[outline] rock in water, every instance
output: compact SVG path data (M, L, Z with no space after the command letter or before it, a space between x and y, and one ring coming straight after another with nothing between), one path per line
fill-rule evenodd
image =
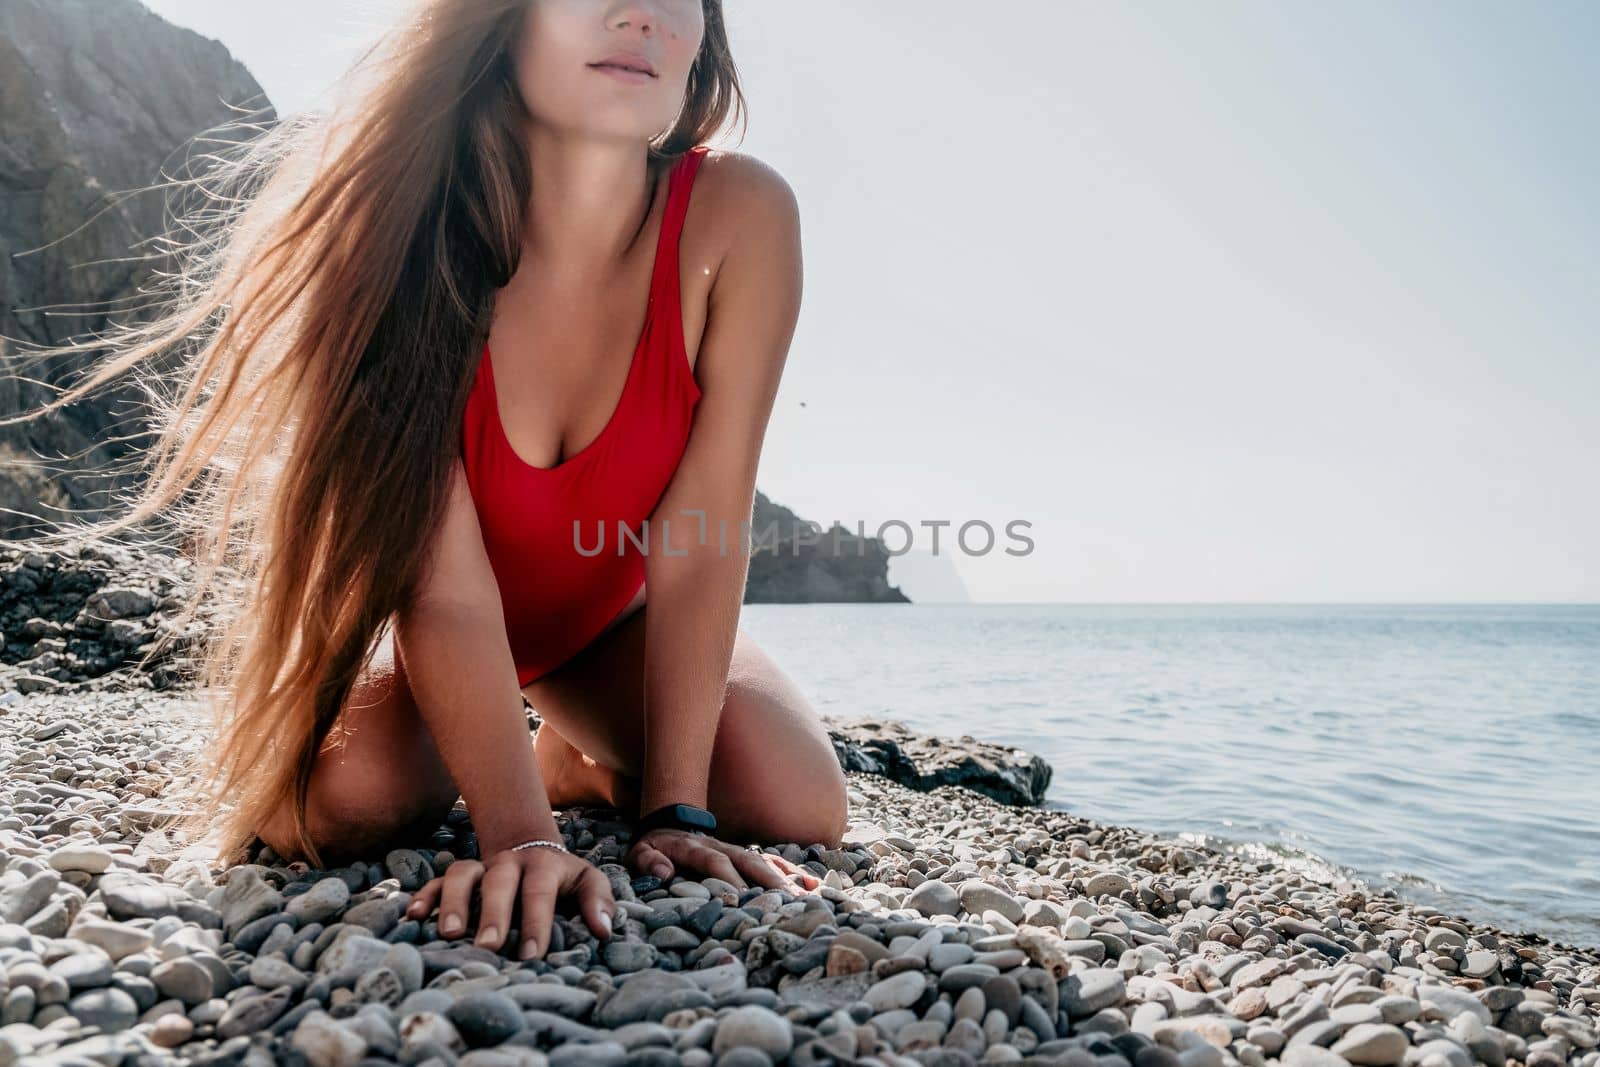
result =
M1052 767L1039 756L1024 751L986 743L964 735L957 740L916 733L897 720L825 719L842 766L847 770L878 774L907 786L924 791L946 785L962 786L1011 805L1036 805L1042 802L1052 777Z

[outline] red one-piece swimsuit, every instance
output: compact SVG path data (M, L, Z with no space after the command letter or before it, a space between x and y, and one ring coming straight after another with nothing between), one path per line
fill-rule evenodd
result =
M644 520L653 512L680 463L701 391L689 365L681 316L679 239L694 178L707 150L699 145L682 155L670 169L666 204L655 251L647 311L620 400L598 438L552 468L532 467L514 452L503 430L489 348L485 345L462 421L462 461L496 580L520 687L558 667L587 646L632 599L645 582ZM647 550L660 551L661 531L651 529ZM635 537L619 536L619 521L634 531ZM693 516L684 516L684 529L693 528ZM673 546L685 544L674 530Z

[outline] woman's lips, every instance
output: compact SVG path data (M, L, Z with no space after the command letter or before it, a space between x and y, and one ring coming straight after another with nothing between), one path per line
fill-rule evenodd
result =
M654 81L654 77L644 71L601 63L589 65L591 69L613 77L619 80L635 84L642 84Z

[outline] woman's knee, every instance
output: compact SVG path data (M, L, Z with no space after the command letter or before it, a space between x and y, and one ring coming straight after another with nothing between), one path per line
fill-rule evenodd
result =
M355 775L319 779L315 773L306 799L305 831L326 866L379 858L390 849L409 844L443 824L456 798L439 793L407 787L398 776L374 781ZM284 859L306 859L294 836L292 810L286 802L257 835Z
M838 848L848 827L848 803L844 789L823 775L803 780L798 788L781 795L772 791L755 798L745 798L735 806L723 804L718 815L720 834L742 843L781 844L793 843L803 847L819 844L827 848Z
M848 826L848 804L842 789L837 790L825 782L808 783L807 792L788 803L760 807L754 810L745 809L734 821L732 832L749 841L764 844L783 844L792 843L805 847L816 844L831 849L837 849Z
M339 733L317 753L306 795L305 830L326 863L365 857L441 825L459 794L420 717L402 669L381 654L355 686L334 728ZM285 858L304 858L294 840L292 811L285 804L257 835Z
M821 844L836 848L848 827L848 802L846 782L828 733L807 703L773 699L768 690L731 690L724 708L713 765L712 791L720 822L729 836L767 843Z

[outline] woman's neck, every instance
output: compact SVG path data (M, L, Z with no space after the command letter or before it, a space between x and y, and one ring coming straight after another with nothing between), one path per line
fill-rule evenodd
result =
M648 223L659 187L660 171L653 166L643 143L550 137L530 138L531 190L524 224L523 257L547 278L590 282L614 276L637 252L649 229Z

